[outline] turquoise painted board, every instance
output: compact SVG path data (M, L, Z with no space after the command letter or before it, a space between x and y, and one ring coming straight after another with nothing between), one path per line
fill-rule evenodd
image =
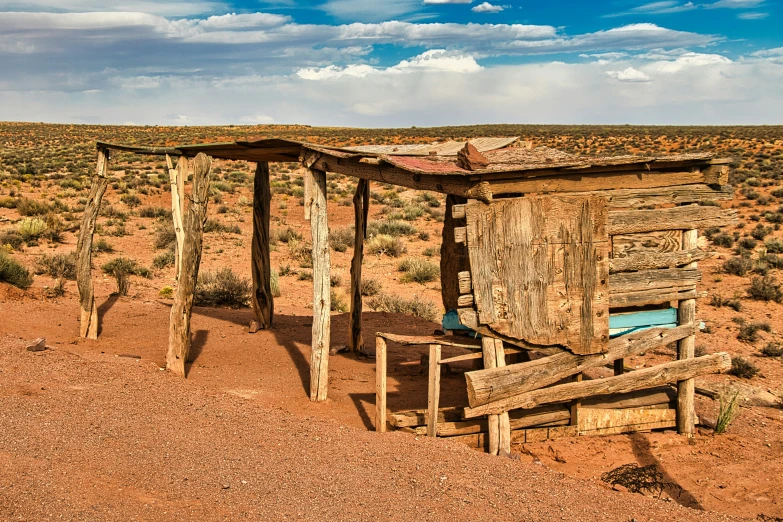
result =
M609 323L610 329L621 328L630 328L644 326L656 326L677 323L677 308L668 308L661 310L653 310L615 314L610 314Z

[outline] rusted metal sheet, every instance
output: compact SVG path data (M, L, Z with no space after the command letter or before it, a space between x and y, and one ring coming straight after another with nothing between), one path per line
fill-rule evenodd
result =
M562 345L577 354L593 354L607 351L609 336L609 312L607 207L604 198L591 196L577 197L541 196L500 200L489 203L471 202L466 206L467 238L474 298L479 322L499 335L538 345Z

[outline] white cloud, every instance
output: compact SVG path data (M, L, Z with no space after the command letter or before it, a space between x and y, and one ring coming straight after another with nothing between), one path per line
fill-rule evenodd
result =
M0 10L17 11L80 12L103 12L107 11L134 12L140 12L164 16L191 16L214 12L227 9L226 3L220 1L166 0L113 0L108 2L104 0L0 0Z
M764 0L718 0L718 1L707 5L704 7L711 8L718 8L741 9L753 8L764 3Z
M661 61L653 62L650 66L658 72L670 74L679 72L687 68L710 66L719 66L733 63L730 59L718 54L705 54L689 52L678 57L672 61Z
M647 74L632 67L629 67L620 71L606 71L608 76L622 82L648 82L652 79Z
M769 16L769 13L763 12L745 12L737 14L737 18L745 20L758 20L763 19Z
M473 7L471 10L477 13L496 13L500 12L504 10L504 6L490 4L489 2L483 2L483 3Z
M474 0L423 0L421 4L428 5L433 5L454 4L470 4Z
M349 20L373 22L385 20L407 14L415 12L420 6L419 0L330 0L319 7L332 16L344 20Z
M345 77L365 78L369 75L421 72L475 73L483 69L473 57L442 50L430 50L408 60L403 60L394 66L386 68L378 68L363 64L356 64L340 67L333 65L320 68L310 68L300 69L296 74L301 78L308 80L328 80Z

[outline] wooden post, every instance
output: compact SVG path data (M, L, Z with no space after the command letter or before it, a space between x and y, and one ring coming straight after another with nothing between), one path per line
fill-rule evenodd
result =
M312 342L310 379L310 401L323 401L327 399L328 385L328 363L330 344L330 250L328 236L326 188L326 172L315 169L308 169L312 178L311 221L313 276L313 309Z
M211 158L203 153L199 153L193 160L193 185L183 229L184 233L184 245L182 251L182 272L175 293L170 318L169 345L166 361L167 369L180 376L185 377L185 364L188 358L191 343L190 334L190 322L194 295L202 252L203 230L206 218L209 188L209 173L211 166Z
M441 355L441 345L434 344L429 346L429 361L428 384L428 405L427 428L427 436L432 437L437 437L437 428L440 388L441 367L440 363Z
M376 335L376 415L375 430L379 432L386 432L386 384L387 362L387 348L385 338Z
M187 168L188 162L186 156L180 156L175 170L170 156L166 155L167 164L169 169L172 204L172 216L176 238L175 259L176 276L178 280L181 274L182 258L182 252L184 245L183 217L184 207L184 178L187 177Z
M510 454L510 424L508 411L500 413L488 415L489 453L493 455L506 455ZM482 348L484 364L485 368L493 368L501 366L505 366L505 356L502 340L490 338L486 336L482 338Z
M253 288L252 301L255 316L255 320L250 323L250 332L253 333L261 328L267 329L271 327L273 318L273 297L271 287L271 268L269 244L270 230L270 216L271 194L268 162L257 162L254 180L253 215L253 231L251 251L251 267Z
M613 362L613 372L615 376L622 375L623 375L624 371L624 359L618 359Z
M353 256L350 272L351 276L351 300L349 322L349 350L354 351L361 351L364 347L362 332L362 323L361 319L362 309L361 280L364 241L366 236L369 205L369 181L359 178L353 201L355 217L355 236Z
M109 151L103 148L98 149L96 174L92 181L89 198L85 207L77 243L77 282L80 299L80 336L92 339L97 339L98 333L98 314L94 296L94 288L91 273L91 260L93 236L102 198L108 185L107 169L109 158Z
M305 171L304 178L304 219L308 222L311 218L312 191L313 183L313 179L309 169Z
M677 427L679 433L689 438L694 436L695 428L694 423L695 415L694 394L695 388L694 378L677 382L678 393L677 402ZM688 324L696 321L696 299L687 299L679 302L678 311L678 324ZM678 342L678 360L689 359L695 357L695 334L684 338ZM682 243L683 249L690 249L697 248L698 229L684 230ZM695 269L698 263L694 262L686 266Z
M575 399L571 401L570 408L570 426L578 426L579 422L579 410L581 406L581 399ZM574 376L574 382L581 382L583 378L583 373L580 372Z

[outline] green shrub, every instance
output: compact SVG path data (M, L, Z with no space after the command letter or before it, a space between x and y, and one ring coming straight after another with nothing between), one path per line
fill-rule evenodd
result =
M52 208L49 204L43 201L39 201L26 198L21 198L16 203L16 208L21 216L37 216L44 215L50 212Z
M757 375L760 371L757 366L743 358L738 356L733 358L731 362L731 369L727 372L730 374L745 379L750 379Z
M335 229L329 232L329 239L330 245L336 252L345 252L348 248L352 248L354 245L355 227L351 226L347 227L343 227Z
M377 311L406 314L417 316L429 321L436 321L439 315L439 311L433 303L422 299L415 295L411 298L406 298L388 294L380 294L368 300L368 305L373 309Z
M6 282L19 288L26 289L32 285L33 280L28 269L0 248L0 281Z
M45 254L41 255L37 260L36 269L36 274L46 274L56 279L60 279L75 280L77 275L77 260L76 251L66 253L59 253L51 255Z
M154 247L159 250L162 249L173 249L176 244L176 234L173 222L170 220L163 220L157 225L155 233L154 243Z
M149 270L139 265L137 261L130 258L122 257L118 257L104 264L101 268L103 272L115 278L117 285L117 294L123 296L127 295L130 287L130 275L136 275L146 277L150 277Z
M417 233L416 227L404 221L391 219L393 220L371 221L368 225L368 236L385 235L396 237L406 235L412 235Z
M270 269L270 284L272 296L276 298L281 296L281 291L279 281L279 273L274 269Z
M733 246L734 242L733 237L725 233L720 234L716 235L711 238L712 242L717 246L729 248Z
M407 252L407 248L399 238L383 234L372 237L366 244L367 253L379 255L387 255L391 257L398 257Z
M248 306L252 292L250 281L246 278L242 278L237 275L229 268L221 268L214 272L208 271L199 274L194 297L194 303L201 306L226 306L235 308Z
M753 269L753 262L748 258L735 256L725 261L723 265L723 271L729 274L740 276L744 276Z
M25 243L32 245L37 244L37 240L47 231L47 225L44 220L37 218L23 218L17 225L17 230Z
M773 238L765 241L765 246L768 253L779 254L783 253L783 241L777 238Z
M24 240L22 236L18 231L13 229L10 229L0 234L0 247L8 245L12 249L17 250L21 248L24 243Z
M719 396L719 413L716 421L715 432L717 434L725 433L728 427L738 415L739 411L739 399L740 395L739 391L735 391L733 394L723 393Z
M120 197L120 201L128 206L129 208L133 208L139 206L141 202L140 198L134 194L124 194Z
M92 248L93 252L100 253L113 253L114 249L112 245L104 238L100 238L94 243Z
M750 343L755 343L758 339L758 331L771 332L771 326L767 323L746 323L741 325L737 338L738 340Z
M440 274L440 266L427 260L419 258L408 258L401 262L398 267L398 271L405 272L401 278L401 282L417 282L422 284L436 280Z
M343 313L348 311L348 307L346 302L342 295L342 294L336 292L332 289L330 289L330 301L331 311Z
M279 243L285 243L287 244L291 241L302 241L302 235L296 230L290 227L286 227L285 229L275 228L270 231L270 244L275 245Z
M154 257L152 265L154 269L160 270L170 266L174 265L175 261L175 253L173 249L169 249L158 255Z
M783 301L783 291L781 291L781 286L773 276L757 276L752 278L751 285L747 291L749 297L755 300L772 301L779 302Z
M241 230L238 225L226 225L218 220L214 219L207 219L207 220L204 226L204 233L210 233L215 232L220 233L241 234Z
M360 286L360 292L362 296L374 296L380 293L382 286L380 282L376 279L367 277L368 278L362 278Z
M172 286L165 286L159 291L158 295L163 298L169 299L173 298L174 291Z
M755 239L748 237L743 238L737 242L738 246L742 249L748 250L752 250L756 248L757 242Z
M162 207L148 206L146 207L142 207L139 211L139 216L145 218L164 218L170 216L170 211Z
M761 354L768 357L776 357L783 356L783 347L780 343L774 342L770 342L761 350Z
M763 225L760 222L751 232L752 237L758 240L762 240L768 235L772 232L772 229Z

